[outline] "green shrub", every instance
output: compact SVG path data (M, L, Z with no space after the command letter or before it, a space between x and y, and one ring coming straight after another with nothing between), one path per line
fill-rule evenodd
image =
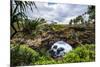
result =
M44 55L45 56L40 56L39 59L40 60L34 63L37 64L55 64L68 63L72 63L85 62L90 62L95 61L95 49L94 51L95 47L94 46L96 45L89 44L85 44L87 45L79 46L78 47L74 49L63 57L63 58L59 60L55 59L57 60L53 59L51 59L51 58Z
M25 45L18 45L14 46L11 46L11 64L12 66L25 65L30 65L34 62L37 61L38 57L38 53L32 49Z
M11 64L14 65L35 65L50 64L57 64L66 63L70 63L85 62L90 62L95 61L95 45L91 44L87 44L85 45L76 47L76 48L71 51L67 54L65 54L65 56L63 58L59 59L54 59L49 56L45 55L47 54L42 54L42 55L37 53L37 52L27 46L23 45L19 46L12 46L11 49ZM45 51L44 53L46 53Z
M81 61L80 60L79 54L78 56L76 53L72 52L70 53L65 55L63 61L64 59L64 63L68 63L77 62Z
M40 56L39 59L40 60L34 63L36 64L40 64L38 65L45 64L55 64L56 63L54 59L53 61L53 59L46 56Z
M69 53L64 56L64 60L66 60L63 62L74 62L72 63L77 62L88 62L95 61L95 52L94 48L95 50L95 45L91 45L87 44L88 45L80 46L78 47Z

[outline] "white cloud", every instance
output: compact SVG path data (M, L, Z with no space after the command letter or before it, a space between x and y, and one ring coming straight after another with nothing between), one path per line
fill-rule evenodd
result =
M64 23L70 20L70 18L80 15L87 11L87 9L88 5L84 5L72 4L60 4L54 3L40 2L36 2L36 4L39 10L39 11L38 13L36 9L33 10L33 14L31 11L28 11L29 16L32 18L38 17L42 17L49 21L58 21L59 23L63 22Z

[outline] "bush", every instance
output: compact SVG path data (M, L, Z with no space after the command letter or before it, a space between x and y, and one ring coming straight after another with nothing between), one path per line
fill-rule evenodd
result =
M90 62L95 61L95 45L91 44L85 44L87 45L79 46L77 47L67 54L65 54L65 56L63 58L59 59L54 59L49 56L45 55L47 54L42 54L42 55L37 53L37 52L27 46L24 45L16 46L11 47L11 64L14 65L35 65L50 64L57 64L66 63L70 63L85 62ZM44 53L46 53L45 51Z
M25 45L15 45L11 46L11 66L15 66L24 65L30 65L34 62L37 61L38 57L37 58L38 54L38 53L32 49Z
M64 60L65 58L65 62L74 62L72 63L77 62L88 62L95 61L95 45L90 44L92 45L87 44L83 46L84 47L80 46L78 47L69 53L65 55Z
M38 61L34 64L56 64L67 63L71 63L84 62L90 62L95 61L95 45L89 44L85 44L87 45L79 46L78 47L74 49L63 57L63 58L59 60L55 59L57 60L51 58L44 55L45 56L41 56L39 57L39 61Z
M76 53L73 52L69 53L69 54L64 56L64 59L63 59L66 64L67 62L70 63L75 62L79 62L80 60L79 54L78 56Z
M45 56L40 56L39 59L39 61L35 62L36 66L38 63L38 65L47 64L55 64L56 63L55 60L52 59L52 58Z

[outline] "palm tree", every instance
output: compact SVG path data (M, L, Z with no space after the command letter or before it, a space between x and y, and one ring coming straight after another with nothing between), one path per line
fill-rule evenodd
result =
M35 6L36 9L38 10L38 9L34 1L22 1L10 0L10 8L11 6L10 10L11 9L10 13L11 17L11 27L14 31L15 32L11 34L11 39L12 39L14 35L18 32L15 27L14 24L15 23L17 23L18 27L18 29L19 27L20 29L19 24L18 22L23 20L24 19L28 18L25 12L26 12L26 11L29 7L31 10L32 11L33 11L32 6Z

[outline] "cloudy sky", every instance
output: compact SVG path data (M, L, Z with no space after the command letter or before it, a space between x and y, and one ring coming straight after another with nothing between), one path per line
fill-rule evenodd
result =
M37 7L39 11L39 12L36 10L34 6L33 7L33 12L29 10L28 9L28 14L27 12L28 16L32 19L33 18L44 18L49 22L47 23L51 23L51 21L57 22L63 24L68 23L70 19L72 19L79 15L80 15L86 12L88 7L88 5L84 5L74 4L68 4L54 3L40 2L36 2Z

